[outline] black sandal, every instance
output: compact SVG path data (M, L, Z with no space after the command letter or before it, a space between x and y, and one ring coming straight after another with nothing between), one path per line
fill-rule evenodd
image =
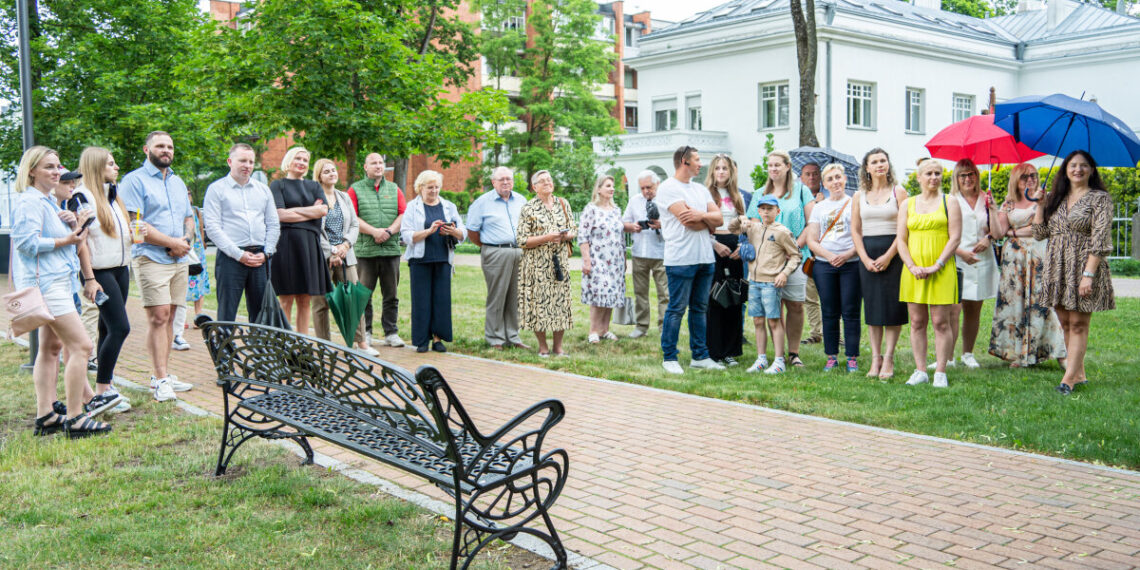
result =
M84 438L93 435L105 434L111 432L112 428L109 424L93 420L86 413L66 421L68 436L72 439Z
M39 436L44 436L53 434L64 429L66 424L66 418L54 411L35 419L35 424L34 435ZM55 422L47 423L51 418L55 418Z
M54 412L62 416L67 416L67 408L65 404L57 400L52 404L52 408Z

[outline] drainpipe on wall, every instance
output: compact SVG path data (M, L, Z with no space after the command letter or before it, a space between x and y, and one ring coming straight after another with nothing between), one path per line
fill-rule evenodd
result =
M832 51L831 40L825 41L826 64L825 71L826 75L825 88L826 86L825 109L826 128L825 130L827 147L832 147L832 70Z

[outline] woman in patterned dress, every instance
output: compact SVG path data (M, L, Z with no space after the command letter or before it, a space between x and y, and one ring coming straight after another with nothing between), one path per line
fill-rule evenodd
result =
M1055 307L1064 333L1068 358L1063 379L1055 389L1063 395L1071 394L1074 387L1087 383L1084 361L1092 312L1115 309L1112 281L1106 257L1112 250L1111 231L1113 202L1104 185L1091 155L1085 151L1077 150L1069 154L1062 163L1051 193L1046 196L1044 205L1038 208L1033 221L1033 238L1048 240L1045 268L1045 281L1041 304Z
M540 170L533 175L531 181L536 197L523 206L517 229L517 241L523 249L519 272L519 328L534 331L538 344L539 356L546 357L551 353L546 340L546 331L553 331L553 353L559 356L566 356L562 343L564 331L572 326L569 256L570 244L576 237L576 228L567 200L553 196L554 182L548 170Z
M1038 187L1038 173L1033 165L1022 163L1011 170L1006 198L997 216L991 217L992 235L1006 237L1002 249L1000 282L993 320L989 353L1008 362L1011 368L1031 366L1056 357L1064 370L1065 344L1060 323L1052 307L1041 304L1039 299L1043 286L1046 242L1033 237L1032 220L1038 206L1036 202L1044 194Z
M588 339L589 343L598 343L601 338L617 341L617 337L609 328L613 309L624 306L625 292L625 265L624 226L621 220L621 212L614 202L614 177L605 174L596 182L591 200L581 215L578 240L582 256L582 303L590 306L590 329Z

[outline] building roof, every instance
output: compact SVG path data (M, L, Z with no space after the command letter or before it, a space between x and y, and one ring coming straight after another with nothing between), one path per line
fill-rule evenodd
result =
M1140 18L1118 14L1099 6L1072 2L1072 10L1055 29L1048 29L1047 10L1037 10L993 18L981 19L936 9L920 7L900 0L823 0L816 3L817 7L872 15L910 25L936 28L954 34L1002 40L1012 43L1018 43L1061 38L1132 27L1140 32ZM721 26L730 22L763 17L789 11L789 0L731 0L725 3L695 15L675 25L652 34L646 39L683 33L711 26Z

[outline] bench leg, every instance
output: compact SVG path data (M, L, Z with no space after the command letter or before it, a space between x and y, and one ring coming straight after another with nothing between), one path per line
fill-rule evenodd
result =
M297 436L292 439L302 448L307 457L303 460L301 465L310 465L314 464L314 452L310 445L306 436Z
M222 432L222 440L216 469L215 476L221 476L225 474L229 463L232 458L233 454L240 445L256 434L230 421L229 417L227 417Z

